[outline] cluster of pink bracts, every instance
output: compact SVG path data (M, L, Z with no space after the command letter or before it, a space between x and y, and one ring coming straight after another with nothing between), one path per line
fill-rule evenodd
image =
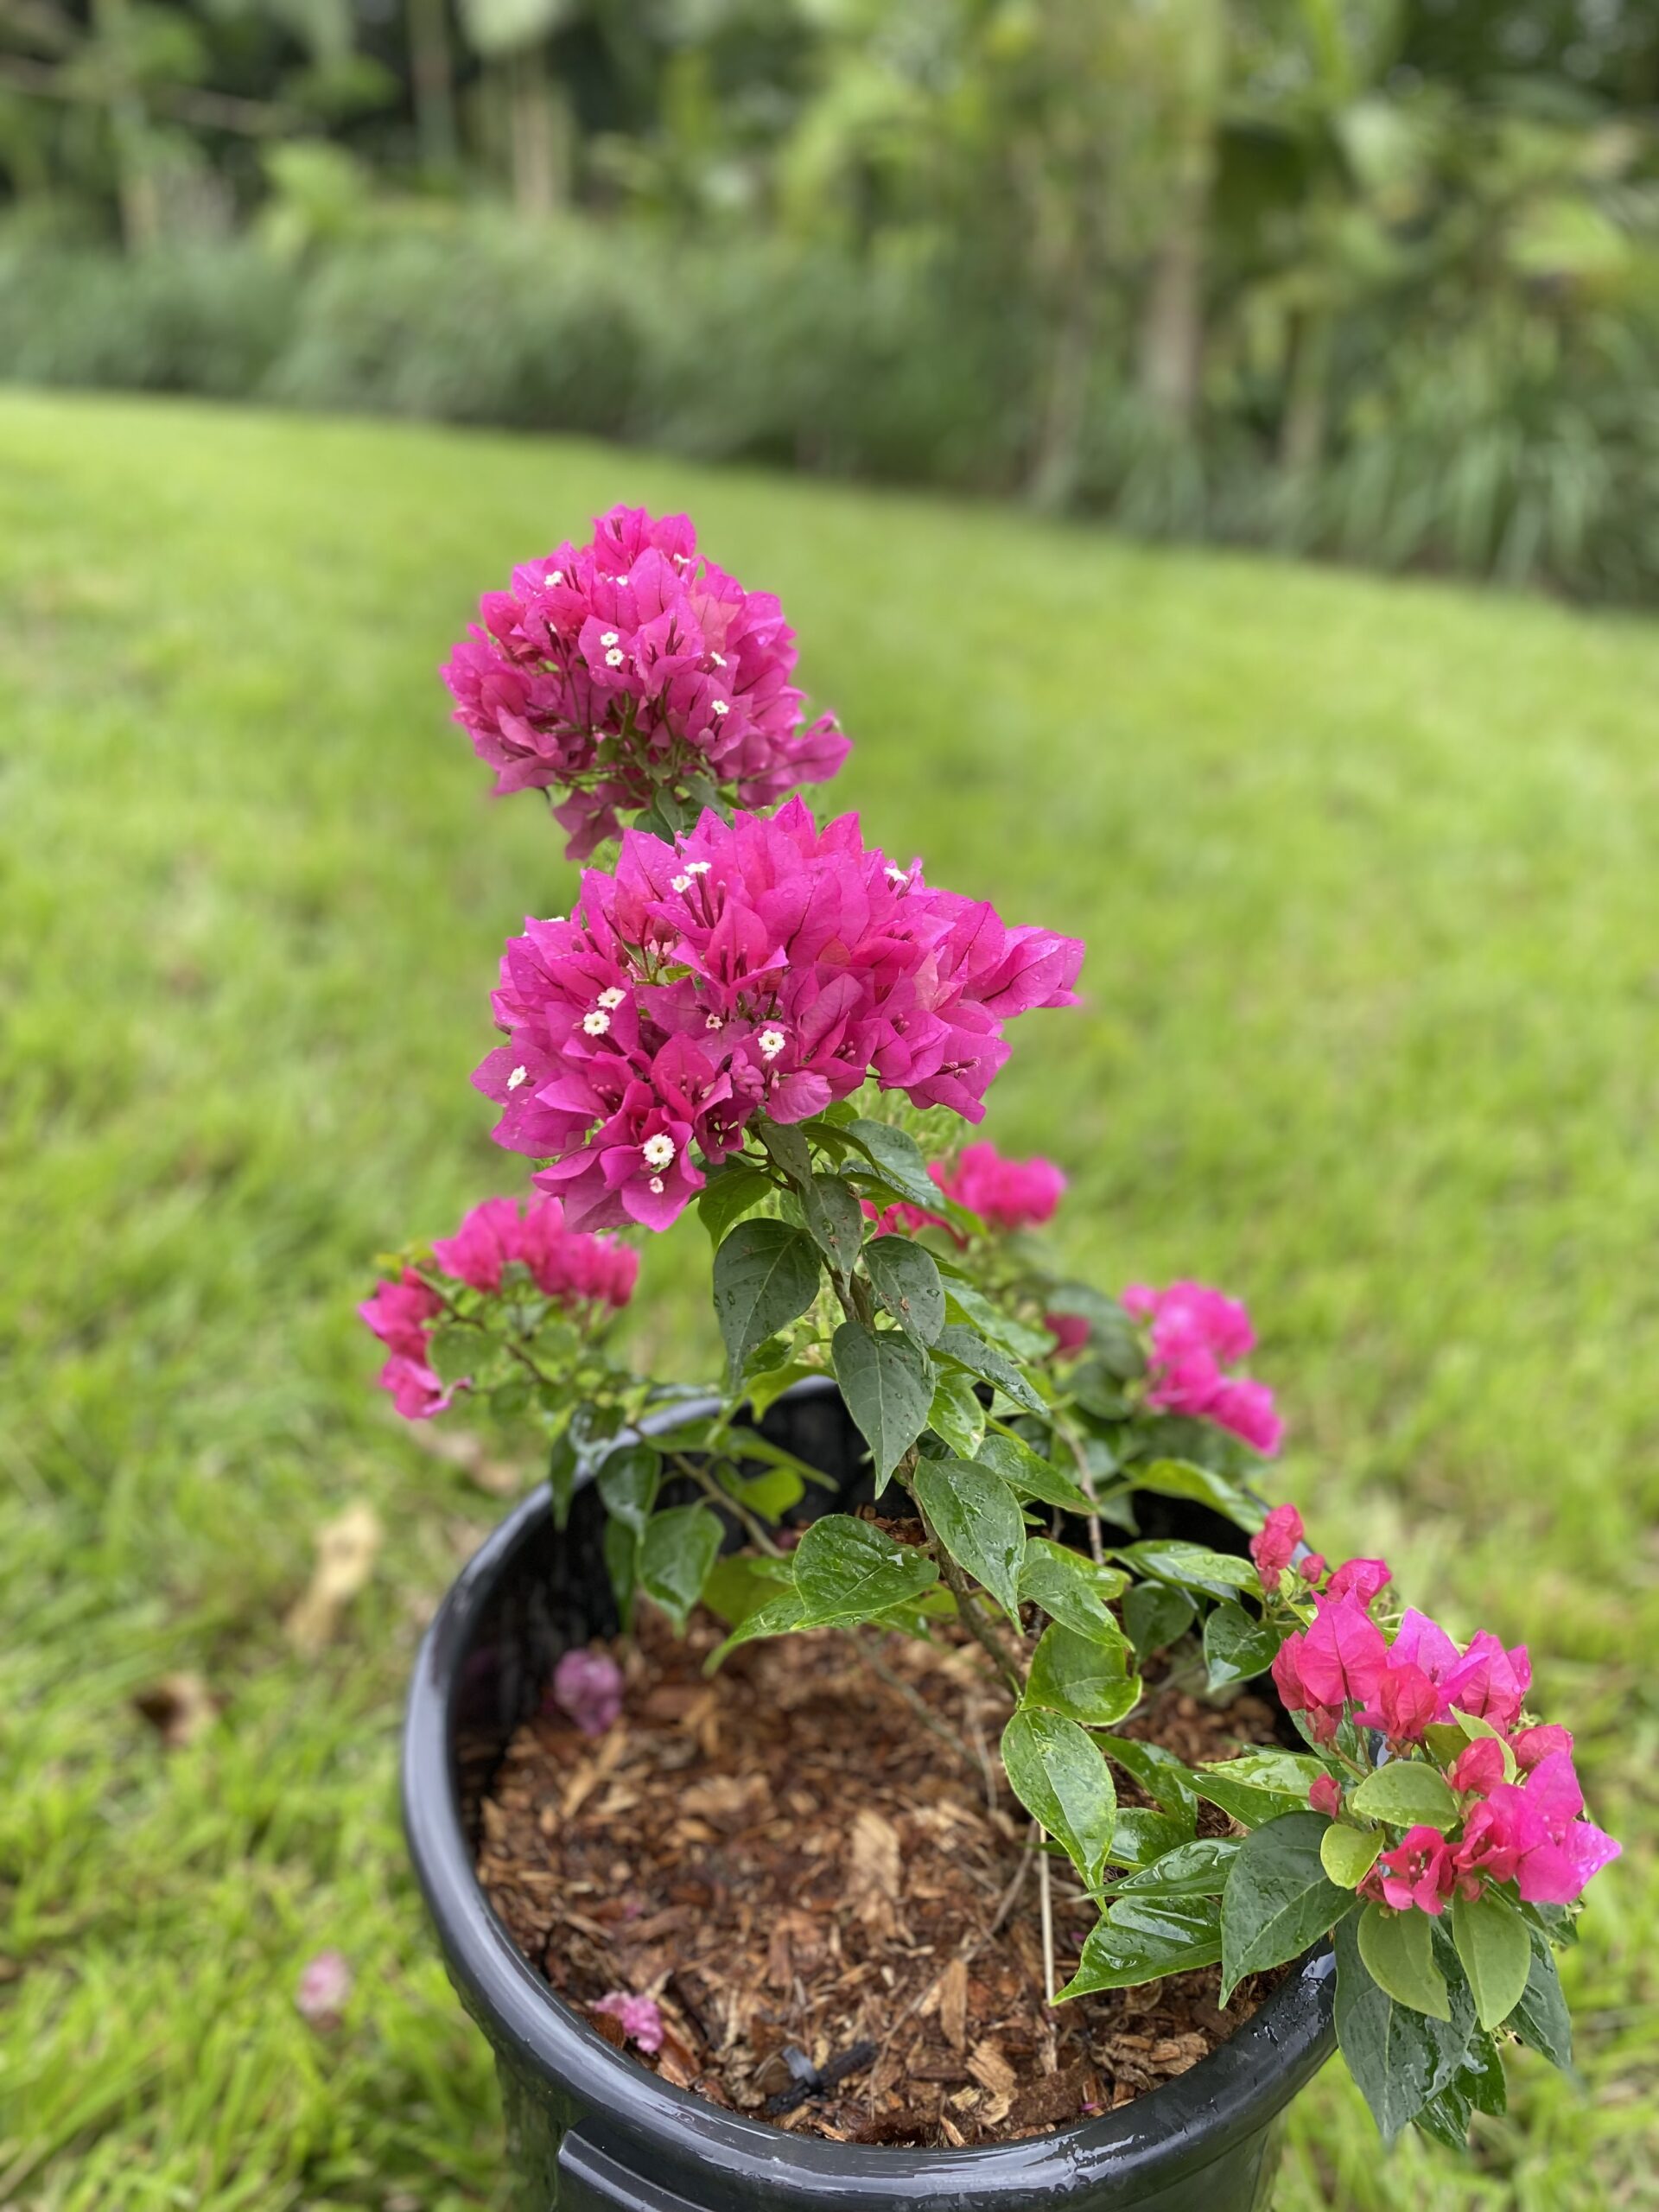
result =
M830 715L803 728L803 694L790 683L797 658L794 638L775 595L752 592L697 554L690 520L618 506L596 520L591 542L579 549L568 543L514 570L511 591L485 594L480 616L442 671L477 754L496 771L496 791L582 784L554 813L569 834L567 856L580 860L619 830L619 812L648 804L656 779L701 771L751 806L766 804L798 785L825 781L836 773L850 747Z
M499 1291L508 1262L522 1262L538 1292L570 1313L626 1306L639 1272L638 1255L622 1246L569 1229L557 1199L532 1200L522 1211L518 1201L504 1198L484 1201L467 1213L454 1236L434 1243L436 1267L454 1281L488 1294ZM410 1419L428 1419L448 1409L458 1385L446 1389L429 1363L429 1333L445 1310L445 1300L414 1269L406 1269L397 1282L382 1281L358 1310L362 1319L388 1349L378 1381L392 1395L398 1412Z
M1256 1338L1244 1306L1238 1301L1192 1280L1179 1280L1161 1291L1137 1283L1123 1291L1122 1302L1128 1312L1147 1324L1153 1374L1147 1403L1159 1411L1207 1421L1230 1431L1266 1457L1276 1453L1284 1433L1269 1387L1257 1380L1225 1372L1253 1351Z
M1445 1773L1462 1807L1455 1834L1416 1826L1378 1859L1360 1891L1399 1910L1413 1907L1438 1916L1456 1893L1473 1897L1485 1882L1514 1882L1524 1903L1563 1904L1576 1899L1591 1877L1619 1854L1620 1845L1586 1819L1566 1728L1522 1724L1532 1669L1525 1646L1507 1649L1484 1630L1461 1649L1436 1622L1408 1609L1391 1642L1370 1616L1370 1607L1390 1579L1386 1561L1361 1558L1331 1571L1318 1554L1295 1558L1304 1537L1301 1517L1293 1505L1274 1508L1250 1548L1266 1594L1275 1595L1290 1568L1314 1592L1315 1618L1281 1645L1271 1673L1287 1707L1306 1715L1315 1741L1331 1743L1345 1718L1384 1737L1393 1755L1406 1758L1424 1749L1427 1729L1466 1716L1497 1732L1470 1740ZM1344 1802L1340 1783L1326 1775L1309 1792L1313 1808L1336 1818Z
M1066 1187L1066 1178L1058 1166L1039 1156L1022 1161L1004 1157L988 1141L965 1147L954 1162L931 1161L927 1171L944 1197L975 1213L989 1226L1009 1232L1040 1225L1051 1219ZM881 1210L867 1201L862 1209L880 1236L906 1233L925 1226L950 1227L944 1217L901 1200Z
M729 825L710 810L675 845L635 830L626 833L615 875L588 872L573 918L531 922L506 947L493 1012L510 1040L483 1061L474 1081L504 1109L494 1135L505 1147L551 1161L536 1181L563 1198L573 1227L670 1226L703 1183L690 1147L715 1160L736 1148L756 1115L793 1124L855 1093L870 1074L919 1105L943 1104L976 1122L983 1093L1007 1055L1002 1022L1029 1008L1072 1004L1083 944L1037 928L1008 928L988 905L925 886L918 865L902 868L862 844L855 816L819 828L795 798L769 819L740 813Z

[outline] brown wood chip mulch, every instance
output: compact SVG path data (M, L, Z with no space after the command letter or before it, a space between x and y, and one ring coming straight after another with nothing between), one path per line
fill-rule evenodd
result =
M700 1667L721 1631L700 1615L684 1644L646 1607L636 1643L616 1647L628 1684L623 1719L600 1739L587 1738L551 1710L518 1730L482 1808L480 1881L524 1957L579 2011L615 1990L657 1998L667 2031L661 2052L640 2062L719 2105L834 2140L939 2147L1028 2137L1118 2106L1195 2064L1248 2017L1281 1974L1247 1982L1221 2011L1217 1968L1049 2008L1045 2002L1039 1891L1027 1820L1003 1783L994 1750L1007 1705L976 1648L933 1648L894 1637L868 1641L892 1682L864 1663L849 1637L823 1632L741 1648L711 1681ZM1220 1709L1166 1688L1126 1727L1197 1763L1275 1739L1273 1712L1248 1694ZM1063 1861L1050 1861L1058 1980L1069 1976L1094 1915ZM977 1750L971 1766L918 1716L916 1696ZM1205 1807L1201 1833L1227 1833L1230 1823ZM1147 1802L1118 1770L1121 1802ZM824 2082L803 2094L797 2078L810 2067ZM620 2027L588 2013L613 2042Z

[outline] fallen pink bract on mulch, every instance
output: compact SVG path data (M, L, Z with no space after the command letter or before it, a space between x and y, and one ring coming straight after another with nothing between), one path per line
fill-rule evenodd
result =
M620 2024L588 2009L615 1990L657 1997L666 2031L654 2070L721 2106L836 2140L931 2147L998 2141L1041 2133L1118 2106L1196 2063L1248 2017L1280 1974L1246 1983L1220 2011L1217 1968L1048 2008L1045 2003L1039 1897L1026 1817L1003 1785L993 1750L1007 1707L973 1648L940 1649L893 1637L874 1643L881 1661L986 1757L970 1768L837 1633L798 1636L741 1648L711 1681L700 1669L721 1630L701 1615L682 1644L647 1608L625 1660L628 1680L622 1719L596 1741L551 1708L518 1730L483 1807L479 1878L520 1950L559 1994L616 2042ZM1249 1694L1218 1710L1166 1689L1126 1727L1194 1763L1275 1738L1271 1709ZM1058 1980L1069 1976L1094 1915L1063 1860L1052 1863ZM846 2077L780 2113L766 2110L792 2083L788 2047L820 2069L871 2044ZM1206 1808L1203 1833L1227 1833L1229 1822ZM1119 1770L1121 1801L1145 1802Z

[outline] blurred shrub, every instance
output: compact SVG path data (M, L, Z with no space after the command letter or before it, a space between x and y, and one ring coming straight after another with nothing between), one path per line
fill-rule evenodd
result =
M923 257L852 255L765 239L688 243L644 225L521 225L494 213L372 201L345 169L290 175L259 240L120 257L90 246L15 232L0 247L0 377L49 384L137 387L639 440L697 455L998 494L1029 482L1045 364L1028 318ZM1327 433L1317 466L1285 467L1274 416L1244 384L1217 383L1193 434L1173 430L1098 359L1087 383L1070 503L1144 535L1264 543L1388 567L1426 566L1624 601L1659 598L1659 393L1653 383L1659 300L1624 299L1618 314L1555 319L1546 294L1497 296L1457 327L1355 324L1329 380Z

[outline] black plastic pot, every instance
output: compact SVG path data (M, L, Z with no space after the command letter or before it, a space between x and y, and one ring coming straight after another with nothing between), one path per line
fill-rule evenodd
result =
M1111 2114L1036 2139L951 2152L862 2148L789 2133L718 2108L624 2057L556 1997L520 1955L487 1904L474 1873L478 1801L513 1729L537 1705L558 1653L617 1625L600 1550L603 1510L592 1491L579 1492L566 1533L557 1534L544 1489L528 1498L480 1549L449 1591L423 1642L411 1694L405 1739L404 1815L413 1860L456 1988L495 2050L507 2113L510 2155L527 2212L847 2212L859 2207L927 2208L927 2212L1260 2212L1271 2197L1281 2113L1331 2052L1332 1961L1328 1950L1306 1958L1231 2040L1190 2071ZM764 1431L837 1480L841 1493L817 1492L802 1514L856 1502L861 1443L830 1386L805 1384L771 1410ZM1236 1548L1238 1532L1201 1509L1147 1500L1147 1533L1179 1533Z

